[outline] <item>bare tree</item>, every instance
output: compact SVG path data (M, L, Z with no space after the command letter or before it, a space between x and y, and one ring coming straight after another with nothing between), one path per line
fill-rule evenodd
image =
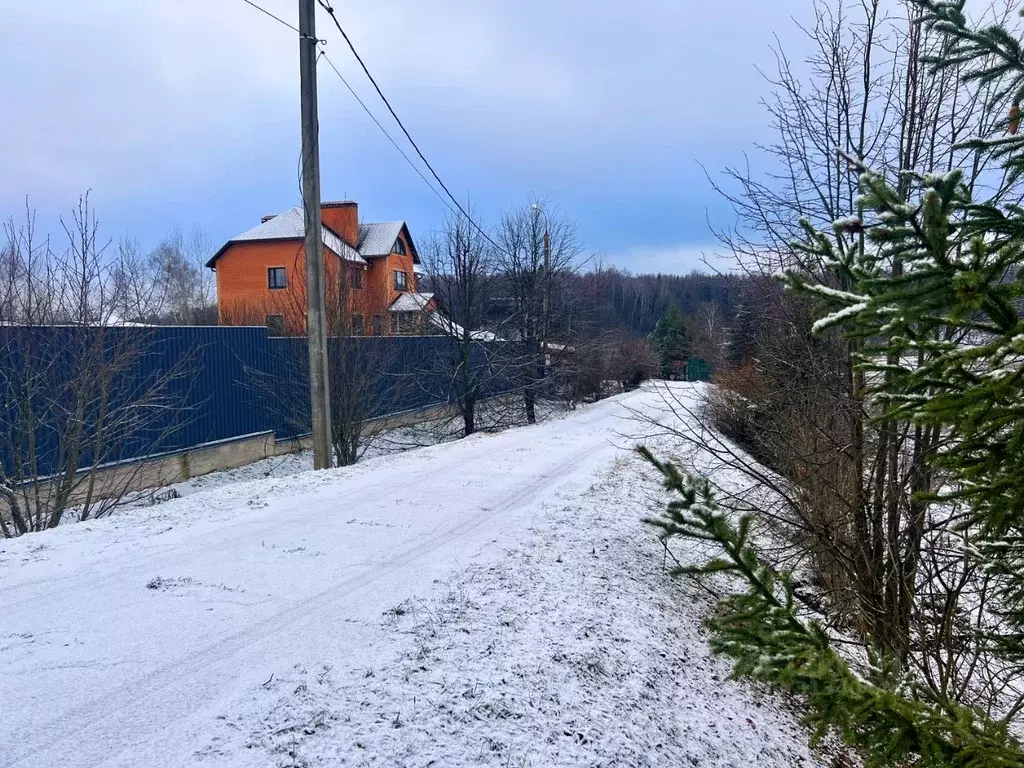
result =
M462 420L462 432L465 437L477 430L477 405L492 390L496 375L495 364L500 356L498 346L502 347L501 352L507 352L507 348L492 331L485 330L488 309L493 298L495 259L493 247L467 216L452 213L447 219L443 232L427 244L425 264L440 314L439 331L451 340L448 353L439 357L436 362L450 389L451 397Z
M153 251L145 255L137 238L124 237L117 243L116 254L111 260L101 253L105 264L110 263L110 274L117 300L111 307L113 318L122 323L165 325L214 325L217 317L213 274L204 266L211 252L211 240L201 229L194 228L187 235L175 226Z
M724 310L721 304L713 302L702 302L698 307L697 313L691 324L693 335L693 348L696 354L707 361L715 371L720 368L725 358L728 340L728 333Z
M208 236L200 229L194 228L186 235L180 228L174 227L149 256L149 266L158 318L168 323L179 325L212 324L216 317L213 276L204 264L212 252L212 245Z
M938 431L881 417L876 407L863 399L864 379L855 362L866 350L864 340L811 335L816 310L810 299L788 296L761 280L752 280L729 341L738 367L718 379L719 386L704 409L686 415L706 426L716 425L747 449L741 452L710 429L690 434L705 452L749 479L750 491L771 486L785 502L761 512L795 546L776 555L798 561L811 584L803 593L828 612L840 628L884 656L896 669L914 668L932 682L954 669L951 648L918 631L924 626L961 627L982 600L980 591L961 601L963 590L942 588L948 575L962 572L948 555L956 513L934 511L924 499L943 482L929 467L928 457L942 450L943 437ZM850 2L816 2L811 24L804 28L812 45L808 76L801 76L781 49L767 107L777 138L758 150L773 168L766 176L733 167L718 189L732 202L742 226L720 234L743 268L756 277L785 268L801 272L809 281L828 280L823 264L791 244L802 238L801 219L809 220L816 229L834 230L837 253L862 238L857 165L846 158L862 160L898 181L904 168L941 172L953 167L966 168L968 186L1002 188L1009 182L982 151L960 147L964 138L990 133L1001 117L989 109L989 85L982 81L960 82L955 68L934 75L920 61L938 50L942 41L918 22L920 10L914 3ZM904 266L896 261L884 267L899 276ZM1004 20L1010 4L989 11ZM971 664L956 661L956 668L969 677Z
M144 363L153 340L149 331L116 327L117 312L132 292L122 279L116 279L86 194L63 225L69 242L66 252L53 253L49 241L37 241L34 214L27 209L25 223L6 222L0 310L0 535L10 536L57 526L71 509L79 520L102 516L119 504L134 481L138 465L124 465L116 471L103 471L108 464L159 449L182 423L181 396L171 394L171 384L188 374L189 362L184 359L169 370L148 370Z
M381 438L388 427L387 417L408 409L407 402L415 392L415 381L404 372L411 366L403 357L406 352L404 340L379 331L368 321L369 311L387 305L384 290L363 284L363 264L333 261L325 285L325 296L331 400L331 438L336 464L341 467L354 464ZM308 388L308 355L302 329L284 323L279 332L279 355L285 359L288 372L283 378L275 372L248 370L249 385L262 400L271 404L281 422L298 435L308 433L310 426ZM281 303L273 305L238 305L232 308L230 318L233 323L263 324L268 312L281 312L285 318L302 318L306 308L305 280L300 280Z
M357 462L381 437L387 426L386 417L408 409L406 405L412 382L401 373L402 340L382 333L373 333L372 323L367 327L367 308L385 306L385 296L376 294L382 289L364 286L359 266L343 265L328 289L328 321L330 338L328 344L331 397L331 422L332 442L337 464L342 467Z
M812 48L805 67L796 67L783 49L775 48L776 72L767 79L773 91L765 103L775 140L756 147L764 173L757 173L748 166L727 168L721 183L711 178L713 186L732 204L741 226L717 234L736 257L741 270L766 275L797 264L814 272L818 265L804 262L791 243L802 238L801 218L820 230L858 213L859 178L839 152L896 177L904 169L924 167L940 171L954 167L967 168L967 184L1000 187L1005 179L982 152L961 146L966 138L989 134L1001 117L989 108L992 85L962 82L957 68L935 74L922 65L921 58L938 52L943 40L918 23L922 10L912 2L814 0L811 24L801 26ZM992 21L1005 21L1012 13L1014 3L996 0L986 13Z
M143 255L140 244L137 239L125 237L118 242L116 259L111 270L115 299L113 309L114 317L122 322L140 322L151 321L159 317L163 308L163 299L161 290L154 277L151 261Z
M659 368L658 354L649 340L636 337L624 332L615 333L607 347L606 368L608 379L616 381L621 392L635 390L642 382L657 376Z
M525 358L523 396L528 423L534 423L536 419L535 403L545 379L547 345L556 329L557 319L554 297L562 295L566 276L575 270L580 253L576 224L539 199L528 205L508 211L502 218L498 233L501 249L495 249L498 270L510 313L503 325L503 331L513 337L521 344Z

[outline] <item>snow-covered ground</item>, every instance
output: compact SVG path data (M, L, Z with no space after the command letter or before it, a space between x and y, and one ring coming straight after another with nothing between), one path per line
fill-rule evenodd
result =
M198 492L246 481L271 477L281 478L313 470L313 455L311 450L263 458L243 466L197 476L181 482L128 494L108 514L119 514L128 509L150 506L172 499L190 496ZM423 422L373 432L366 437L361 461L460 439L462 432L461 416L443 415ZM477 407L476 422L479 432L493 432L527 424L520 396L501 396L482 401ZM564 402L540 399L536 405L536 419L541 422L564 417L570 411ZM77 510L71 509L64 514L65 524L78 522Z
M665 574L661 545L639 522L662 503L653 477L627 449L646 427L630 411L659 408L661 396L649 388L583 408L562 419L368 460L352 468L230 482L214 478L188 496L0 544L0 766L493 766L616 765L773 766L818 765L796 714L776 697L726 679L729 663L709 657L700 623L711 605L705 591Z

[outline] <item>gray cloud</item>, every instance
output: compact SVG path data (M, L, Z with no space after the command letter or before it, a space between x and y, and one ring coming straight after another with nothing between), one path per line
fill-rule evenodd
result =
M481 189L497 200L519 201L532 191L585 190L587 198L646 199L679 195L678 185L701 183L693 159L742 150L761 134L757 100L764 87L751 62L769 60L770 31L793 32L786 13L806 7L806 0L742 1L639 0L627 6L605 0L521 1L381 0L335 4L355 42L408 124L460 195ZM139 221L155 221L168 207L196 216L195 208L244 197L261 184L279 191L258 198L290 205L297 192L297 47L294 34L238 0L92 0L88 3L38 0L8 5L0 35L0 94L6 115L0 123L0 212L15 210L27 193L42 209L63 210L77 192L91 187L113 210L134 210ZM344 192L360 197L375 169L411 174L398 158L372 164L366 155L390 153L333 75L321 74L323 147L330 181L333 168L345 169ZM323 13L317 21L328 53L369 101L372 93ZM268 9L294 22L295 0L258 0ZM627 235L609 230L593 246L618 248ZM403 178L401 189L420 184Z

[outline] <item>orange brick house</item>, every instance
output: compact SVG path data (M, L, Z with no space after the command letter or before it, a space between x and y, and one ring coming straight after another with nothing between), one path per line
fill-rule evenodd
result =
M405 222L360 223L356 202L323 202L321 209L328 333L332 335L347 333L360 334L412 333L422 324L423 313L433 311L432 296L416 293L419 257ZM277 215L264 216L260 224L226 242L206 264L216 272L219 323L223 325L267 325L275 335L304 335L306 306L303 208L296 207Z

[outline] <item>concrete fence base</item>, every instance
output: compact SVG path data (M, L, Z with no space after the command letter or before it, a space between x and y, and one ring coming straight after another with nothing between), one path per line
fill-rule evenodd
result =
M199 445L183 450L100 467L94 470L79 483L68 502L69 507L83 505L88 498L93 503L106 499L115 499L130 493L168 486L213 472L242 467L260 460L311 449L311 440L308 435L278 440L272 430ZM445 404L391 415L367 423L364 430L373 432L453 417L456 413L453 406ZM52 497L51 480L37 482L28 492L23 487L18 490L19 506L31 506L31 498L36 497L45 500ZM0 515L10 522L10 509L5 501L0 500ZM24 508L23 513L31 514L32 510Z

